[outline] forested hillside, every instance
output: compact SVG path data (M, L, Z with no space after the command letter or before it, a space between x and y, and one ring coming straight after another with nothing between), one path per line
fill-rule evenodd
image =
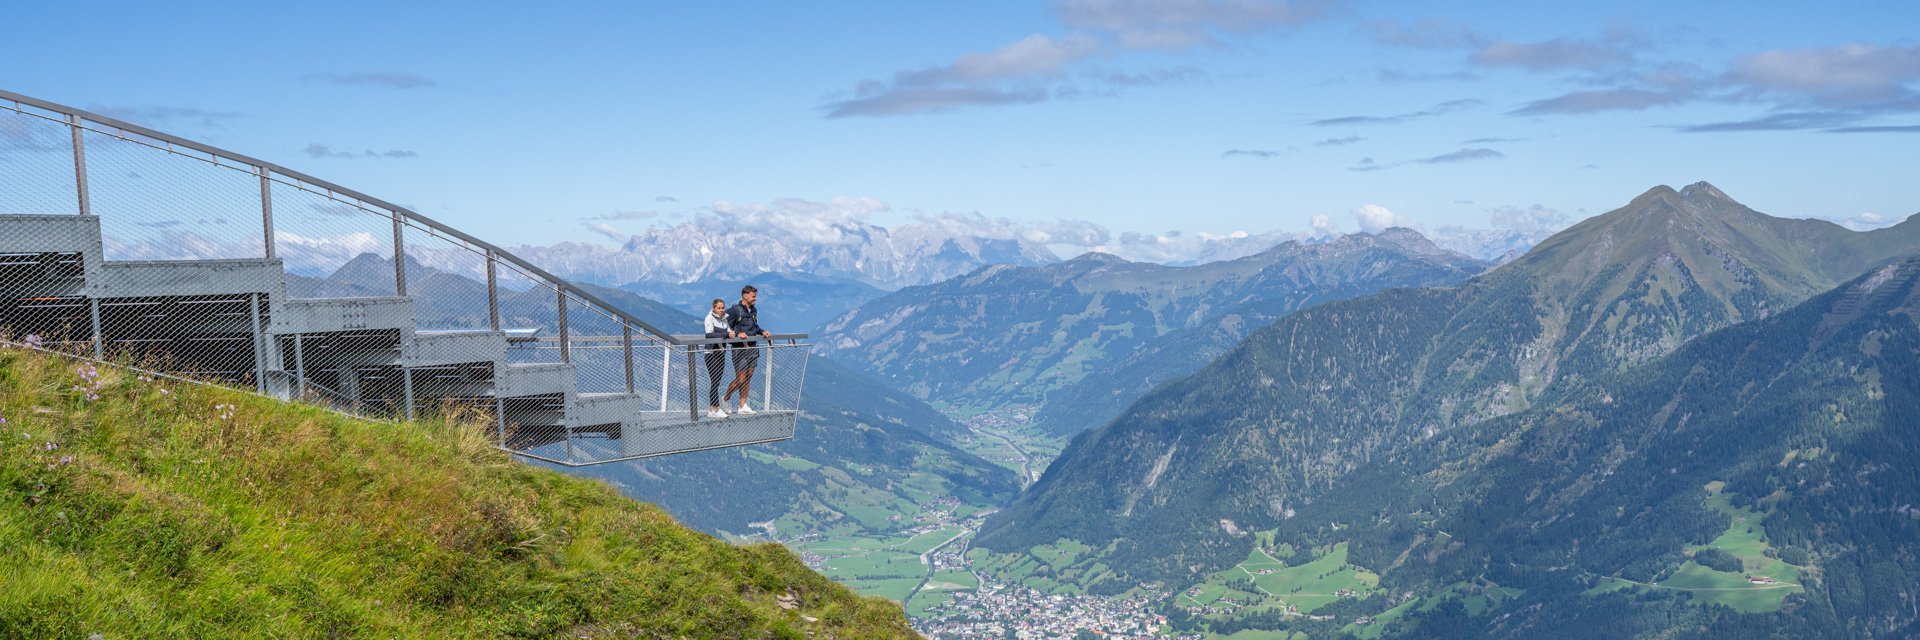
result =
M1784 313L1714 332L1631 372L1567 389L1548 406L1453 431L1354 473L1277 525L1266 545L1306 550L1342 544L1354 565L1377 568L1382 592L1427 595L1383 627L1413 637L1665 637L1909 637L1919 624L1920 534L1920 480L1911 463L1920 452L1920 257L1875 270ZM1494 615L1467 616L1430 604L1470 593L1459 586L1492 584L1514 595ZM1399 603L1389 596L1360 611L1382 614Z
M977 544L1001 553L1022 553L1069 538L1099 550L1083 561L1102 564L1108 571L1086 574L1095 589L1122 591L1142 580L1193 581L1244 558L1250 541L1240 534L1279 526L1357 473L1379 473L1437 439L1536 407L1565 390L1624 373L1715 329L1770 316L1865 270L1920 249L1920 222L1859 234L1825 222L1774 218L1745 207L1704 182L1679 191L1657 186L1621 209L1582 222L1544 242L1520 259L1456 289L1399 290L1300 311L1262 329L1200 372L1169 384L1132 406L1111 425L1078 438L1033 489L988 523Z

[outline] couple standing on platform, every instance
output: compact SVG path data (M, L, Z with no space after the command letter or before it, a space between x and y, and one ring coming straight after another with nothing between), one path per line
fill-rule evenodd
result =
M748 415L758 413L748 405L748 394L762 348L748 341L708 344L705 362L709 378L709 418L727 418L730 414L720 406L723 399L730 399L738 392L738 401L733 413ZM757 289L750 285L742 287L740 303L728 308L723 299L714 299L704 320L704 330L706 338L761 338L770 340L771 335L757 324ZM730 351L733 355L734 380L727 386L724 396L720 394L720 382L726 368L726 355Z

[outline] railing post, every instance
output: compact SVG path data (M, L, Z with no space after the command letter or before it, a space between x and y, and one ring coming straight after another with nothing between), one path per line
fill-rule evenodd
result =
M558 337L562 363L571 363L567 305L566 294L565 290L556 287L557 295Z
M69 115L68 120L72 138L77 189L78 215L83 216L91 215L88 176L86 167L81 119L78 115Z
M664 412L668 410L671 353L673 344L660 341L662 357L660 392L660 411ZM689 375L693 375L690 370Z
M768 340L766 347L766 361L767 365L763 382L763 410L771 412L771 390L774 372L774 361L776 357L776 352L772 340Z
M264 167L258 167L260 181L262 210L264 251L266 259L273 259L275 255L275 237L269 171Z
M403 235L403 224L402 220L403 214L398 211L392 211L393 221L393 244L395 264L396 296L407 296Z
M489 323L492 331L501 331L501 323L499 309L499 300L497 276L497 258L493 250L489 249L485 253L486 261L486 269Z
M630 395L635 393L635 383L633 363L633 334L632 327L622 322L623 334L623 348L624 352L623 363L623 369L625 376L626 393Z

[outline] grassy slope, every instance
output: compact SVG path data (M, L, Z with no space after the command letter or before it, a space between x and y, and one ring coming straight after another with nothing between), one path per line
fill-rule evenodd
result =
M680 526L658 508L624 499L604 485L516 464L456 420L403 424L370 423L219 388L145 381L128 372L102 367L97 385L82 377L76 362L14 349L0 351L0 606L0 637L78 637L97 632L115 637L350 636L411 637L561 636L890 638L911 635L898 605L855 594L815 573L780 545L731 546Z

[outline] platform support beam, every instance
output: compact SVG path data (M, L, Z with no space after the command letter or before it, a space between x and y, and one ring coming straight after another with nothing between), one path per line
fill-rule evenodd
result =
M263 329L259 294L249 294L248 299L253 351L254 377L256 392L264 393L266 388L265 382L266 362L267 351Z
M413 382L411 378L411 370L403 365L398 369L402 378L403 398L405 405L404 418L410 421L415 419L414 392Z
M631 394L635 393L635 383L633 359L633 331L631 326L623 323L623 368L626 393Z
M296 397L304 398L307 391L307 384L305 368L303 338L302 334L295 333L292 337L294 356Z
M687 348L688 396L690 420L698 422L699 418L699 406L697 394L697 375L695 375L695 362L696 356L694 348Z

